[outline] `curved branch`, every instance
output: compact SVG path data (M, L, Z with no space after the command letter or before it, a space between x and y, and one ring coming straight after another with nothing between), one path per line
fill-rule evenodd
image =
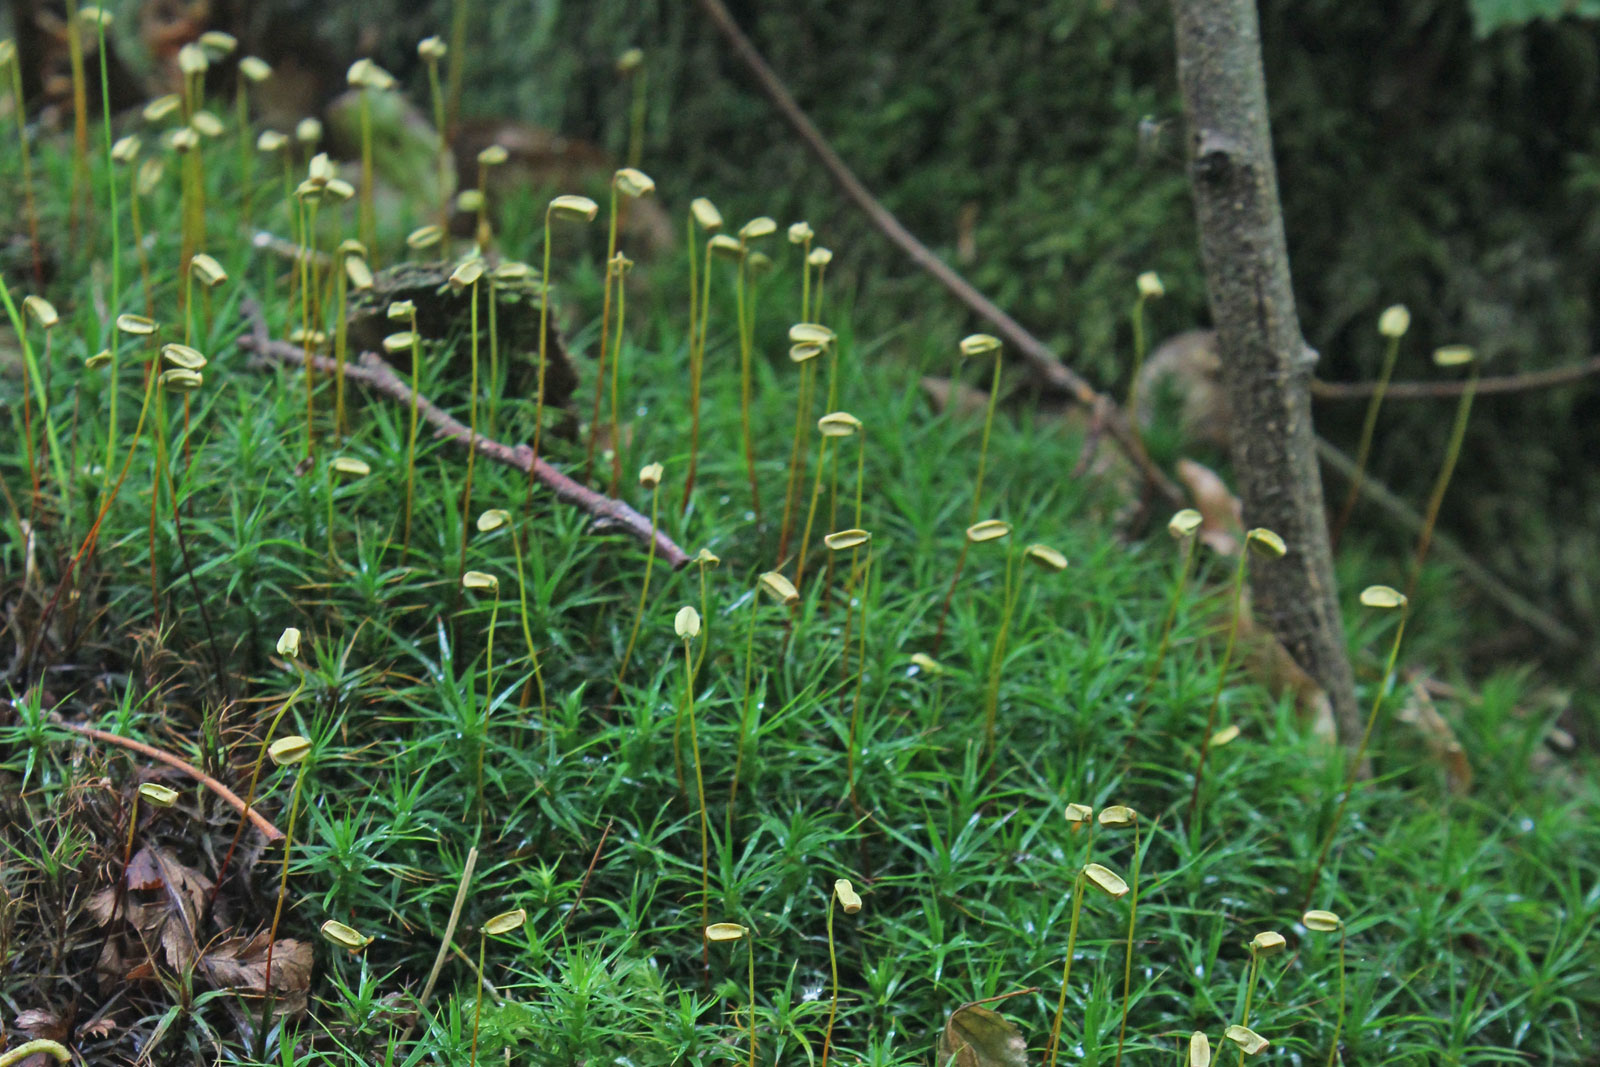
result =
M1485 596L1553 644L1567 651L1581 647L1581 638L1562 621L1538 606L1480 563L1454 539L1443 533L1434 533L1435 552L1450 563L1464 580L1475 587ZM1362 478L1361 494L1400 527L1413 535L1421 530L1424 521L1415 509L1368 474ZM1325 465L1347 483L1355 477L1356 464L1334 445L1319 437L1317 441L1318 454Z
M179 757L140 741L86 726L63 722L56 724L64 729L99 742L124 748L164 763L194 778L223 800L250 819L269 842L283 839L285 835L252 806L247 809L245 802L219 781Z
M422 417L436 429L436 435L466 446L471 440L481 456L526 472L533 465L535 478L553 491L556 498L594 516L598 520L619 527L647 545L652 537L651 521L624 503L583 486L532 453L526 444L511 446L478 435L474 440L470 429L426 397L419 397L418 409ZM356 363L346 363L345 377L363 384L399 402L410 403L411 389L379 355L364 352ZM240 338L239 344L267 361L304 365L304 354L300 346L264 337L264 330L259 329ZM688 563L688 555L659 528L653 534L658 555L675 569ZM335 360L312 355L313 367L326 374L335 374ZM255 317L254 309L246 308L246 314Z
M701 8L754 77L762 91L844 193L885 237L975 314L990 323L1000 337L1018 351L1045 384L1069 394L1096 413L1097 419L1149 482L1171 501L1181 506L1187 499L1181 488L1153 463L1126 417L1111 400L1062 363L1051 349L973 286L905 228L894 215L877 200L820 133L738 25L721 0L700 0Z
M1600 356L1594 356L1583 362L1545 370L1503 376L1479 378L1475 390L1476 395L1510 393L1569 385L1600 373ZM1465 380L1434 382L1408 382L1390 383L1385 391L1385 398L1392 400L1411 400L1458 397L1466 387ZM1377 389L1376 382L1338 383L1314 380L1312 384L1312 396L1319 400L1353 400L1370 398Z

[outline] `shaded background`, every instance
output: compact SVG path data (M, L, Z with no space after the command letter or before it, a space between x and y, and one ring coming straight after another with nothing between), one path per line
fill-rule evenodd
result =
M1438 378L1426 355L1438 343L1474 344L1496 375L1561 366L1589 356L1600 254L1599 34L1589 0L1406 0L1393 4L1271 0L1262 5L1264 45L1287 226L1303 326L1327 380L1372 379L1381 355L1375 319L1393 301L1414 311L1397 378ZM1169 296L1149 309L1155 338L1204 324L1207 316L1185 177L1169 8L1156 0L929 0L915 5L730 2L730 9L845 159L905 223L1095 382L1125 394L1132 346L1126 317L1136 274L1156 269ZM730 217L808 218L837 253L832 292L852 304L860 331L890 334L884 358L895 358L897 322L946 318L952 335L978 326L867 229L759 95L692 3L676 0L474 2L462 117L533 124L622 155L630 92L612 61L630 45L645 49L648 92L643 163L674 215L693 195L710 194ZM1600 432L1593 386L1480 399L1442 521L1490 570L1587 637L1600 626ZM427 99L414 42L450 26L451 3L127 1L118 6L117 51L141 85L160 82L160 54L177 26L224 25L284 73L295 69L308 111L340 91L349 59L370 53ZM1538 659L1569 680L1593 679L1600 663L1586 648L1553 649L1486 604L1439 587L1423 600L1430 631L1485 659ZM1437 470L1454 403L1444 399L1388 406L1374 452L1374 475L1420 507ZM1346 546L1356 559L1376 559L1367 577L1399 583L1411 540L1364 509ZM1319 403L1318 429L1353 450L1362 404ZM1328 479L1336 504L1344 483Z

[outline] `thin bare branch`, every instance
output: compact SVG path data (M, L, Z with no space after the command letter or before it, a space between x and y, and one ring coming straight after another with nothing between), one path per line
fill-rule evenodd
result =
M1546 370L1478 379L1475 391L1477 395L1510 393L1558 387L1573 384L1600 373L1600 356L1595 356L1583 362ZM1465 380L1454 381L1389 383L1384 396L1389 400L1416 400L1458 397L1466 386ZM1338 383L1314 380L1312 384L1313 399L1337 401L1369 399L1376 390L1376 382Z
M557 499L583 510L602 522L622 529L647 545L652 537L652 522L622 502L581 485L542 459L535 460L531 449L525 444L510 446L479 435L474 439L470 429L426 397L419 397L418 409L423 419L436 428L436 436L467 446L470 440L481 456L526 472L532 465L535 478L553 491ZM400 378L385 360L374 353L363 353L355 363L346 363L345 376L401 403L410 404L411 386ZM259 329L240 338L238 343L265 361L304 366L304 356L301 346L264 337ZM687 564L689 556L659 528L654 534L658 556L675 569ZM334 359L312 355L313 367L331 376L336 370ZM246 305L245 314L258 317L258 310Z
M179 757L139 741L86 726L63 722L58 724L64 729L99 742L124 748L164 763L194 778L227 803L248 817L269 842L281 840L285 835L253 807L247 808L244 801L219 781Z

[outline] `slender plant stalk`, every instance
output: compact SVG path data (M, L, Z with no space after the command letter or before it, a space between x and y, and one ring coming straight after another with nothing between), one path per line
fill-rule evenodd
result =
M1474 360L1468 381L1461 394L1446 451L1445 458L1429 498L1405 593L1407 600L1414 595L1424 564L1430 549L1434 530L1451 477L1461 451L1479 376L1479 364Z
M488 247L492 240L492 232L490 226L488 212L488 166L480 156L477 163L477 189L479 193L477 200L477 209L474 230L474 239L479 256L487 254Z
M803 530L800 549L796 562L796 571L795 586L799 587L803 579L809 548L809 539L812 531L818 503L821 496L823 473L827 465L830 437L823 433L820 438L818 459L807 517Z
M651 537L647 549L645 574L641 589L639 606L621 664L619 668L612 697L613 704L620 691L638 634L646 606L654 560L659 506L659 483L651 487Z
M287 712L305 687L305 674L301 672L297 684L270 723L259 744L245 800L244 808L229 847L219 868L211 893L213 901L223 881L253 806L261 770L272 737Z
M489 723L493 693L492 682L494 632L497 624L499 601L499 590L497 582L493 589L493 598L489 628L486 641L485 689L483 711L483 735L478 745L475 778L475 806L480 822L485 817L484 790L485 755L488 742Z
M1137 426L1138 399L1139 381L1147 351L1147 343L1144 316L1144 308L1147 298L1142 290L1136 298L1130 317L1134 344L1134 359L1125 409L1134 419L1134 425Z
M637 168L642 160L642 156L647 98L647 66L642 62L629 73L632 84L632 96L630 105L629 136L627 155L627 165L631 168Z
M747 935L749 1004L749 1054L748 1067L756 1067L756 1060L757 1050L755 1016L756 1007L755 984L754 953L753 935Z
M991 435L1001 378L1001 358L997 350L992 378L989 398L981 440L978 467L974 483L974 496L971 521L977 522L981 504L981 496L986 468L987 451Z
M0 304L4 305L9 319L22 347L24 364L24 385L26 390L31 382L33 390L37 392L47 445L57 483L64 487L68 484L67 469L63 458L65 451L61 446L55 423L49 412L47 380L41 372L41 366L27 338L26 313L20 312L2 278L0 278ZM48 331L46 337L47 354L45 362L48 369L50 340ZM25 398L24 402L25 424L31 408ZM40 487L35 474L35 492L36 498ZM25 431L31 444L31 428ZM34 462L30 459L30 470Z
M249 83L241 68L237 74L235 104L235 117L237 128L238 170L238 179L242 187L249 189L252 184L253 173L250 110L247 87ZM253 196L244 197L245 222L248 226L250 207L253 203Z
M623 444L620 426L619 378L624 346L624 331L626 295L625 290L626 260L617 263L616 276L617 329L611 364L610 395L610 430L612 449L612 472L610 493L615 497L621 482Z
M535 418L533 431L532 454L528 478L524 511L530 506L541 442L548 348L547 343L549 316L549 281L551 265L551 206L547 205L544 215L544 238L542 272L540 279L539 361L537 373ZM456 26L452 33L459 31L465 19L464 12L468 0L456 0ZM459 60L454 55L454 45L452 45L452 101L458 89L456 82ZM455 111L452 103L452 117Z
M857 798L855 777L857 749L860 725L862 682L864 670L867 629L867 600L869 595L873 553L869 550L863 574L858 610L860 617L860 628L856 670L854 680L851 717L849 726L847 764L849 796L854 810L859 813L863 810Z
M23 337L25 359L28 365L23 373L23 391L21 403L23 414L24 451L31 484L30 507L30 516L36 523L41 505L41 481L34 449L35 436L32 418L33 405L29 383L35 376L33 372L37 367L31 348L27 343L25 332L19 335ZM41 404L47 414L48 410L47 399L43 398L43 391L41 382Z
M684 639L685 678L685 695L684 704L689 724L691 747L697 790L702 861L701 912L701 929L705 930L709 919L709 823L694 703L695 674L690 639ZM705 966L709 967L709 946L702 937Z
M997 721L999 683L1015 607L1020 591L1020 578L1014 581L1018 548L1013 537L1013 544L1008 548L1003 585L1003 600L1001 624L997 632L989 665L985 695L985 735L984 753L987 758L994 750Z
M69 227L75 245L80 224L85 221L80 212L87 214L89 171L88 159L87 88L82 42L80 35L81 24L77 0L66 0L66 30L72 89L74 128L69 209Z
M861 528L865 444L865 429L857 431L858 457L854 528ZM837 514L838 460L836 455L830 479L829 528L838 529ZM833 571L833 554L829 553L827 560L820 599L825 606L828 602ZM852 552L852 565L849 575L849 582L853 583L856 574L855 565L856 556Z
M20 56L11 61L11 86L21 168L23 197L28 226L35 284L42 284L44 280L44 268L39 234L37 211L33 185L31 154L27 132L27 117L20 68Z
M830 892L826 921L832 991L821 1059L821 1067L827 1067L831 1046L831 1040L836 1017L840 990L840 985L834 939L834 912L837 892Z
M359 210L358 223L361 243L366 247L370 263L376 268L378 261L374 196L374 165L371 102L372 88L362 87L359 91L359 113L362 169L359 191Z
M112 285L109 315L113 321L120 311L121 289L121 263L120 222L117 195L116 168L111 156L113 141L108 74L107 69L105 30L105 18L96 18L98 51L97 56L101 81L101 93L103 137L106 154L106 180L112 240Z
M515 517L512 521L512 534L518 581L521 629L523 633L534 680L537 685L540 712L547 715L548 703L539 660L528 620L527 595L527 584L524 572L523 555L520 536ZM526 694L522 701L526 704Z
M1248 976L1242 1015L1239 1025L1243 1027L1249 1027L1251 1009L1254 989L1258 979L1259 973L1260 956L1259 951L1252 946L1251 951L1251 961ZM1243 1067L1245 1055L1244 1049L1240 1046L1238 1064Z
M502 388L500 378L498 351L498 333L497 320L498 286L493 273L489 273L488 308L489 363L485 436L494 439L498 397Z
M709 564L705 559L696 560L699 573L699 588L700 610L704 637L702 641L701 650L696 659L695 668L697 677L703 664L709 643L710 617L708 609L708 597L706 575Z
M1060 1041L1060 1030L1063 1017L1075 947L1084 887L1084 877L1081 870L1073 882L1073 901L1069 932L1069 937L1057 1007L1047 1048L1046 1067L1055 1067Z
M437 224L444 230L448 229L450 213L450 162L448 133L446 124L445 101L439 77L438 60L437 55L429 55L424 58L427 69L433 122L438 138L437 176L439 199Z
M1398 357L1401 335L1388 336L1384 359L1377 382L1367 408L1354 462L1355 468L1346 497L1331 531L1330 538L1333 547L1337 548L1358 500L1363 484L1379 413Z
M142 432L156 378L154 372L146 375L145 393L130 445L116 481L103 497L99 511L79 547L64 570L35 627L34 635L23 659L24 664L30 664L46 630L46 626L67 587L78 564L96 545L103 522L120 491L130 469ZM20 333L21 323L2 278L0 278L0 298Z
M777 553L780 565L787 555L796 489L804 474L804 430L812 409L812 358L800 363L799 378L796 396L796 412L794 433L784 500L784 508Z
M1242 606L1243 593L1250 548L1247 539L1239 545L1240 558L1233 585L1232 607L1229 629L1222 660L1219 666L1213 697L1209 707L1196 770L1188 821L1191 833L1195 832L1199 811L1199 801L1204 772L1215 728L1216 719L1236 643Z
M1132 957L1139 891L1139 877L1142 859L1139 847L1139 823L1134 820L1133 859L1130 884L1131 891L1129 920L1125 948L1125 961L1121 1019L1114 1067L1120 1067L1125 1042L1130 998Z
M116 916L122 913L125 900L129 868L131 864L132 848L136 829L140 794L136 781L128 819L128 829L126 835L122 868L117 879L114 895L112 915Z
M415 459L419 425L419 410L421 353L416 314L414 308L409 317L412 355L411 386L406 461L406 486L403 528L403 546L408 549L411 536L414 496Z
M479 391L478 327L479 319L478 309L479 280L474 280L468 289L471 302L470 317L470 383L469 406L469 443L461 507L462 522L461 535L461 549L459 557L457 583L466 572L466 551L472 520L472 497L475 462L479 440L477 429L478 397Z
M335 542L335 529L333 499L334 495L334 470L332 462L325 465L326 494L325 492L326 509L327 556L331 574L336 577L338 570L338 563Z
M454 132L458 121L462 88L466 36L471 6L470 0L452 0L452 17L448 55L450 63L447 79L448 86L446 120L441 129L446 134L446 144Z
M336 299L338 308L335 326L335 434L342 437L346 431L345 398L345 372L348 344L348 320L347 315L348 275L343 266L343 255L335 268Z
M822 315L822 308L824 288L824 280L827 264L823 263L817 267L812 298L812 306L807 321L820 322ZM833 395L833 384L830 380L830 399Z
M750 417L752 398L752 355L754 326L747 299L747 255L741 255L736 270L736 315L740 348L740 387L742 432L748 479L751 492L752 510L757 527L762 523L758 483L755 469L754 448Z
M1192 574L1197 554L1198 537L1192 535L1186 538L1187 544L1177 583L1172 592L1164 618L1156 653L1148 670L1142 690L1141 699L1131 722L1130 740L1148 708L1156 679L1170 646L1171 635L1187 584Z
M978 468L974 481L974 495L970 522L977 522L981 507L981 498L986 466L986 456L1000 384L1001 354L997 349L989 398L982 435ZM942 605L934 643L934 655L938 654L942 641L955 590L962 575L971 543L963 540L962 548Z
M262 987L265 992L260 1032L264 1036L267 1032L273 1006L271 978L276 938L286 892L290 856L300 797L305 776L304 766L297 769L295 784L291 794L291 806L283 844L283 857L280 869L280 880L268 942L264 976Z
M159 374L155 399L154 464L149 513L149 545L152 612L159 622L161 614L158 574L158 558L156 548L157 514L161 488L166 479L168 469L167 442L168 430L165 407L165 392L159 385Z
M314 335L310 303L312 286L311 263L315 250L315 230L318 202L313 196L306 205L302 205L302 234L300 266L302 344L305 368L306 413L305 444L307 457L314 456L314 420L315 416L314 393L315 382L314 362L311 358Z
M1339 1044L1346 1013L1346 932L1344 926L1341 922L1340 931L1339 960L1339 1000L1335 1027L1326 1067L1334 1067L1337 1059Z
M131 233L139 265L142 289L144 293L146 317L153 318L154 301L148 253L145 246L140 210L140 194L136 172L130 184L130 217ZM108 442L107 466L110 466L111 452L116 442L114 429ZM111 397L111 414L108 419L114 426L116 397L114 390ZM112 378L116 377L116 361L112 365Z
M700 430L701 390L704 354L706 349L710 287L712 271L709 240L705 247L701 263L702 285L699 307L699 321L697 330L691 318L690 383L691 397L691 418L690 451L681 512L686 512L692 496L696 476ZM691 241L691 269L693 266L693 254ZM689 231L693 232L692 218Z
M1409 613L1409 601L1401 613L1383 675L1366 722L1361 740L1350 764L1342 794L1310 876L1305 896L1306 908L1316 891L1321 873L1343 819L1351 795L1355 788L1376 721L1393 679Z
M698 403L699 369L695 356L699 293L698 265L695 240L696 228L694 215L691 211L686 218L686 239L689 269L689 313L688 354L690 365L690 381L692 420L692 435L697 437L698 427ZM686 513L692 484L695 458L691 449L690 463L686 475L685 489L680 508L680 515Z
M470 1051L469 1067L475 1067L481 1017L481 1010L485 980L484 975L484 967L486 955L487 930L480 930L480 950L478 958L476 990Z
M610 187L608 235L604 278L599 360L596 370L595 388L586 453L584 480L588 481L591 476L601 413L601 400L609 350L609 338L613 284L613 274L618 232L618 186L614 175ZM621 471L620 442L616 437L614 424L612 428L613 470L610 492L614 495L620 482Z
M752 592L751 612L747 630L746 659L740 709L740 728L736 743L736 756L729 796L729 824L731 828L731 813L736 803L738 786L744 751L744 742L748 724L753 663L753 639L757 614L760 603L760 589Z
M812 238L809 231L803 241L801 261L802 271L802 295L799 322L813 322L818 321L810 317L811 267L809 260L810 256Z

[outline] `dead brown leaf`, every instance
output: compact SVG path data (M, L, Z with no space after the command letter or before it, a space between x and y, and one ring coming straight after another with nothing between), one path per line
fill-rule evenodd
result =
M65 1042L69 1035L69 1027L65 1016L55 1010L46 1008L33 1008L19 1012L15 1018L15 1028L32 1038Z
M1449 723L1439 711L1425 685L1419 682L1410 686L1406 701L1396 714L1397 721L1415 727L1429 755L1445 772L1447 784L1452 794L1461 795L1469 791L1473 778L1472 768L1463 748Z
M1202 514L1202 524L1199 536L1204 544L1224 556L1234 556L1238 552L1243 530L1242 505L1219 475L1203 465L1188 459L1181 459L1175 469L1178 478L1190 492L1196 509Z
M250 938L235 937L224 940L210 947L204 957L203 966L210 982L216 988L230 988L260 995L265 993L268 934L264 931ZM314 956L311 944L291 939L279 939L272 949L271 987L275 996L306 992L309 987Z
M1310 728L1313 736L1330 743L1336 741L1337 735L1331 702L1324 689L1301 667L1288 650L1271 632L1256 622L1250 609L1248 589L1240 616L1239 637L1245 671L1276 698L1288 693L1293 697L1300 722Z
M131 857L125 877L128 883L120 914L116 914L116 889L104 889L92 895L85 907L101 927L120 919L121 924L106 941L96 967L103 982L136 980L153 975L149 954L159 945L167 966L175 971L189 971L200 953L196 932L212 883L204 875L180 862L170 850L160 846L147 846Z
M965 417L982 416L987 409L988 393L966 384L946 378L926 376L921 379L921 387L937 412L949 412Z

